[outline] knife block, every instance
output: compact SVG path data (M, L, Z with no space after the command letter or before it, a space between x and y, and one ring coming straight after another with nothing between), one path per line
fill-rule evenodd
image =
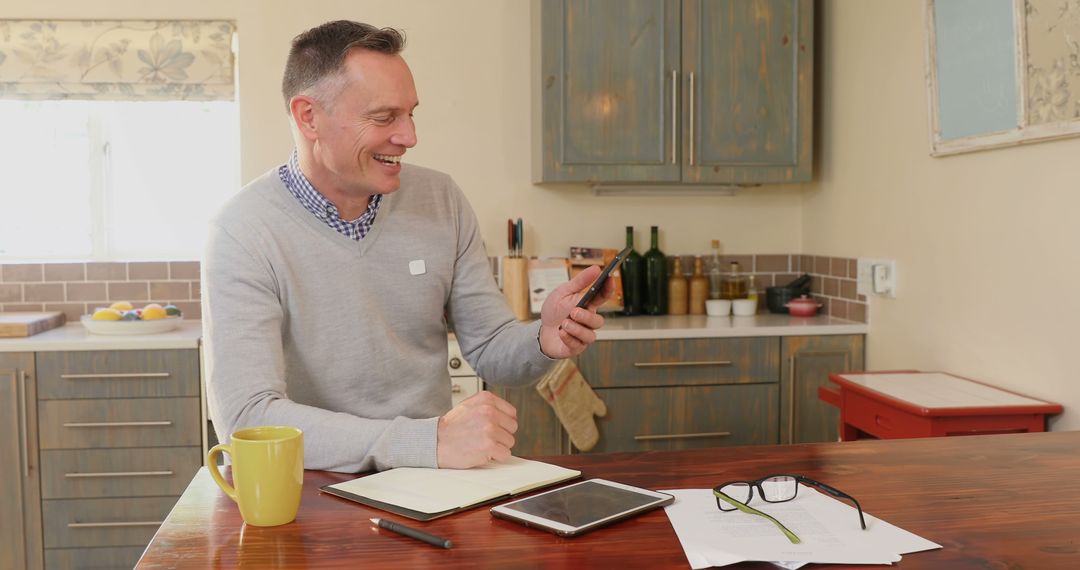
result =
M523 321L529 320L531 315L530 310L527 258L522 257L505 257L502 264L503 272L503 293L507 300L513 313L518 320Z

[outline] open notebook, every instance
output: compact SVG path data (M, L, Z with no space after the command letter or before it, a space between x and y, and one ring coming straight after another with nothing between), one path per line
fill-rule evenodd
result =
M330 494L421 521L433 519L578 477L581 472L541 462L512 457L506 461L490 463L469 469L398 468L339 483L324 486L319 489Z

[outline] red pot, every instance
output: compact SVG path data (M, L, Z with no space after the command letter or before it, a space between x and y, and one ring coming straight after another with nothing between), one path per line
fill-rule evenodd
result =
M797 299L793 299L785 305L789 310L790 316L803 317L811 317L816 315L817 311L822 305L804 295Z

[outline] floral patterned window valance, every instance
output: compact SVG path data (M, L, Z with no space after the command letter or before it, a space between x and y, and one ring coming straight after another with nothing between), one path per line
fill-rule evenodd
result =
M233 46L236 24L226 21L64 20L0 20L0 98L15 99L154 100L233 100L235 72Z

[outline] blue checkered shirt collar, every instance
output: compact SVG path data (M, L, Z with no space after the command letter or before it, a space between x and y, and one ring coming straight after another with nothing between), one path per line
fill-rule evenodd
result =
M353 240L358 241L367 235L375 221L383 197L380 193L373 195L365 211L358 219L350 221L344 220L339 216L337 207L316 190L299 168L297 152L294 148L289 160L278 169L279 176L284 185L303 207L334 230Z

